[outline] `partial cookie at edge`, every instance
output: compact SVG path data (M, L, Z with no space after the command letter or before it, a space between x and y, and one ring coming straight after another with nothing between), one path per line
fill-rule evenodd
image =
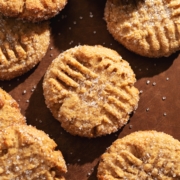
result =
M180 12L179 2L178 0L172 1L167 1L159 0L153 1L149 0L143 1L137 1L129 0L128 2L123 0L107 0L104 14L107 25L107 28L114 38L128 49L140 55L144 56L158 58L156 57L169 56L176 51L180 50L180 26L179 21L180 17L179 10Z
M45 55L50 42L50 29L49 22L38 23L29 23L18 21L12 18L6 18L0 15L0 27L1 25L0 34L0 80L9 80L21 75L28 71L38 64L42 59Z
M44 132L37 129L31 126L23 125L14 125L6 128L7 129L0 130L0 150L1 154L0 159L0 179L8 180L9 179L13 180L14 179L31 179L35 180L44 179L51 180L49 179L60 180L64 180L64 173L66 173L67 169L62 153L58 150L55 150L56 144L53 140L48 137Z
M4 16L13 17L24 20L35 22L37 22L49 19L53 17L59 13L65 6L67 2L67 0L55 0L51 1L47 0L43 0L39 1L40 0L25 0L27 1L21 0L12 0L6 1L0 0L0 11Z
M0 88L0 127L2 128L6 127L15 123L21 124L25 124L25 117L21 114L20 110L19 105L9 94Z
M102 156L101 156L97 174L98 180L105 180L128 179L135 180L139 179L143 180L148 179L153 179L162 180L171 179L176 180L180 179L180 142L169 135L161 132L153 131L141 131L132 133L124 137L113 142L113 143Z

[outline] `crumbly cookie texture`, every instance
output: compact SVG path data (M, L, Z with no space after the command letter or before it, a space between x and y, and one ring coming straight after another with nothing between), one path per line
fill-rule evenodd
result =
M43 86L45 101L48 107L56 119L61 122L61 126L66 130L72 134L91 138L108 134L115 132L127 123L129 119L129 114L137 107L139 99L139 93L138 89L134 87L134 83L136 82L135 75L128 63L115 51L101 46L89 46L85 45L75 47L68 50L59 55L52 63L49 67L44 77Z
M169 135L161 132L153 131L141 131L130 134L121 139L116 140L107 150L102 156L98 167L98 171L97 176L99 180L144 180L148 179L151 180L176 180L180 179L180 142Z
M1 153L0 160L0 179L7 180L21 180L19 179L27 180L31 179L32 180L38 180L42 179L51 180L64 180L63 174L67 171L66 168L65 162L62 155L60 151L55 151L56 143L51 139L42 131L38 130L32 126L22 125L20 126L14 125L6 128L7 129L0 130L0 155Z
M59 13L65 6L67 2L67 0L52 0L54 1L48 0L7 0L9 1L0 0L0 12L5 16L12 17L16 17L16 18L30 21L34 22L38 22L40 21L49 19L53 17Z
M18 21L12 18L7 18L0 16L0 80L9 80L23 74L32 68L39 63L46 53L50 40L50 29L49 24L48 22L44 22L40 24L30 23L29 23Z
M3 128L4 128L12 124L16 123L21 124L25 124L25 117L21 114L20 110L19 105L9 94L0 88L0 127Z
M104 13L105 19L107 23L107 28L116 40L122 44L128 49L134 52L143 56L152 57L156 58L157 57L168 56L177 51L180 50L180 25L179 21L180 17L180 11L179 0L167 1L169 0L155 0L157 1L147 0L143 1L143 0L138 1L130 0L107 0Z

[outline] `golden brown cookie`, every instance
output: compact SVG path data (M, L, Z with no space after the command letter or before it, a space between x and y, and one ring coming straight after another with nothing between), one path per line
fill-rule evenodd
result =
M107 150L102 156L98 167L98 171L97 176L99 180L132 180L180 180L180 142L171 136L161 132L151 131L140 131L131 134L121 139L117 139Z
M170 1L168 0L132 0L107 0L105 8L105 19L107 23L107 28L116 40L122 44L128 49L134 52L143 56L152 57L157 57L168 56L177 51L180 50L180 25L179 21L180 17L180 11L179 0Z
M19 105L9 94L0 88L0 128L1 126L0 130L3 127L5 127L15 123L24 124L25 124L25 117L21 114L20 110Z
M47 22L37 24L21 22L11 18L5 18L1 16L0 17L0 72L0 80L8 80L21 75L26 72L32 68L38 63L39 63L46 53L50 40L50 32L49 23Z
M15 125L14 126L10 126L3 130L0 130L0 179L5 180L21 180L19 179L27 180L31 179L32 180L64 180L63 175L67 170L64 159L61 152L57 150L55 152L56 143L51 139L42 131L38 130L31 126L23 125L19 126Z
M0 0L0 12L4 15L10 17L16 17L16 18L30 21L35 22L49 19L56 15L63 9L67 2L67 0L25 0L7 0L9 1Z
M43 87L46 104L56 119L61 122L61 126L66 130L72 134L91 138L112 133L116 131L126 124L129 119L129 115L137 106L139 99L139 91L134 86L135 81L136 83L135 75L128 63L115 51L101 46L89 46L85 45L72 48L59 55L52 63L49 67L44 78Z

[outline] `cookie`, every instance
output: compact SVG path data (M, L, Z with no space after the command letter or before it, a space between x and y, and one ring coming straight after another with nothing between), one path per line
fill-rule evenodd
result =
M0 16L0 72L0 80L9 80L16 77L21 75L28 71L32 68L39 63L46 53L50 40L50 29L48 21L40 24L37 24L21 22L11 18L5 18L2 16Z
M107 0L105 8L104 16L107 23L107 28L114 38L128 49L138 54L143 56L156 58L159 57L168 56L177 51L180 50L180 25L179 21L180 17L180 8L178 0L171 1L165 0L155 0L157 1L148 0L142 1L144 0Z
M43 85L44 95L46 104L56 119L61 122L61 126L67 131L72 134L90 138L109 134L116 131L126 124L129 119L129 114L137 107L139 99L139 90L133 86L136 81L135 75L128 62L122 59L122 58L116 51L100 46L91 46L85 45L83 46L77 46L66 51L61 54L52 62L47 71L44 78Z
M100 164L99 162L98 170L97 174L98 180L115 180L119 179L128 180L144 180L148 179L155 180L164 180L171 179L176 180L180 179L180 142L169 135L161 132L153 131L140 131L138 132L132 133L121 139L117 139L108 149L101 157Z
M10 126L3 130L0 130L0 155L1 153L0 160L0 179L7 180L21 180L19 179L28 180L28 179L35 180L44 180L42 179L51 180L64 180L63 174L67 171L65 162L61 152L57 150L54 150L57 144L51 139L42 131L38 130L32 126L22 125L19 126L15 125L14 126Z
M40 21L49 19L53 17L59 13L65 6L67 2L67 0L52 0L54 1L46 0L25 0L27 1L19 0L7 0L9 1L0 0L0 12L5 16L12 17L16 17L16 18L25 20L33 22L38 22Z
M9 94L0 88L0 128L1 126L0 130L2 127L6 127L12 124L16 123L21 124L25 124L25 117L21 114L20 110L19 105Z

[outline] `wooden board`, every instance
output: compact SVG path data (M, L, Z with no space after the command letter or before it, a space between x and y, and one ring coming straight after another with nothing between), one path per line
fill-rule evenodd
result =
M100 155L119 137L123 137L134 131L143 130L153 130L162 131L171 135L180 140L180 84L180 58L178 52L167 58L151 59L139 56L129 51L113 39L107 30L105 21L103 19L105 0L69 0L64 10L59 13L55 18L51 19L51 43L47 53L39 65L24 75L9 81L0 81L0 86L9 93L19 102L22 112L27 118L27 123L33 125L49 134L51 138L55 140L63 154L68 166L68 172L66 175L66 180L96 180L97 168ZM99 44L116 50L123 58L129 62L136 75L137 81L135 85L138 89L142 91L138 109L131 117L127 125L116 133L95 139L90 139L73 136L66 132L60 127L60 123L52 117L44 102L42 86L43 77L47 68L53 59L61 52L80 44L95 45ZM24 95L24 89L26 92Z

